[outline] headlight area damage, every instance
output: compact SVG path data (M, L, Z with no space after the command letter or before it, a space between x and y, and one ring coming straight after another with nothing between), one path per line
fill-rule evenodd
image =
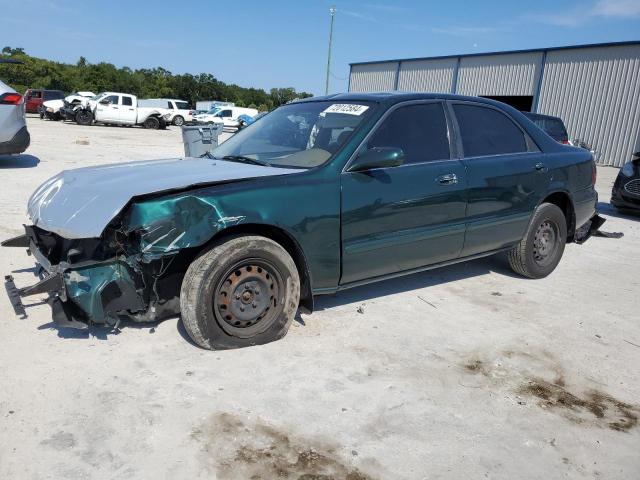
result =
M2 242L3 246L26 247L37 263L37 273L41 280L33 286L17 289L11 276L4 277L7 291L17 314L27 316L21 297L48 293L54 321L58 326L83 328L94 323L116 327L123 318L141 322L160 320L179 313L180 288L185 271L201 246L220 230L243 221L243 216L227 217L213 199L186 194L136 201L106 227L100 238L68 239L35 226L25 226L25 235Z

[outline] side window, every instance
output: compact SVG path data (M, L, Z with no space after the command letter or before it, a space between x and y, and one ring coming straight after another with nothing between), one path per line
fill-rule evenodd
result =
M460 128L465 157L483 156L524 152L528 151L527 144L523 133L509 117L495 109L474 105L454 104L453 108Z
M220 117L226 118L227 117L232 117L232 110L223 110L217 115Z
M177 110L178 109L185 110L189 110L190 108L188 103L186 102L175 102Z
M37 91L32 91L29 96L29 98L42 98L42 91L35 90Z
M101 101L108 101L110 105L111 104L114 105L118 105L119 101L119 97L116 95L112 95L102 99Z
M405 155L405 164L450 159L450 154L447 125L442 103L430 103L428 104L412 105L398 108L387 117L367 142L367 148L382 147L390 147L401 148Z
M170 109L174 109L173 103L170 101L167 102L167 106L166 108Z
M127 96L123 96L122 99L122 105L125 106L133 106L132 97Z

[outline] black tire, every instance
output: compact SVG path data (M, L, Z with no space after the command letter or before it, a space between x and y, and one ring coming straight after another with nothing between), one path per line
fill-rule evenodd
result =
M183 116L178 115L173 118L172 123L175 126L182 126L184 123L185 121Z
M144 128L156 130L160 128L160 122L158 118L156 117L148 117L143 123Z
M507 254L511 268L517 273L529 278L537 279L546 277L556 268L563 254L567 237L567 225L564 213L558 206L548 203L543 203L536 209L522 241Z
M92 124L93 122L93 114L88 110L82 109L77 112L76 111L75 119L76 123L80 125L88 126Z
M279 244L267 238L258 236L237 236L217 244L197 257L188 268L182 284L180 299L182 321L191 339L199 346L206 349L229 349L269 343L285 336L298 308L300 293L300 283L298 271L292 258Z

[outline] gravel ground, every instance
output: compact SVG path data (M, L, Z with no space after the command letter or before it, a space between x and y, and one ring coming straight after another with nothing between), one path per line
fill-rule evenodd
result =
M48 307L36 297L25 321L16 317L5 294L0 295L0 330L4 339L0 354L0 479L166 478L172 479L327 478L346 479L573 478L640 479L640 326L638 313L640 249L640 218L617 214L607 203L616 168L599 168L598 188L608 231L624 231L624 239L593 238L583 246L569 245L558 269L547 280L525 280L511 273L504 258L499 256L423 273L317 299L317 312L299 317L284 340L264 346L221 352L202 351L188 341L178 319L123 329L118 335L98 328L87 334L53 328ZM27 198L36 186L62 169L128 160L178 156L183 152L179 130L155 131L118 127L88 127L28 118L33 142L26 155L0 158L5 187L0 190L0 239L21 233ZM33 282L32 260L24 251L4 249L0 254L0 272L14 273L18 286Z

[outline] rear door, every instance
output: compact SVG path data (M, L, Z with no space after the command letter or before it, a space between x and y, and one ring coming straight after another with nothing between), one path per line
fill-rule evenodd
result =
M137 120L137 114L136 97L129 95L121 95L121 103L119 111L119 118L121 123L125 124L134 125Z
M460 141L459 146L463 155L463 161L466 167L468 187L467 210L466 214L467 228L462 257L486 252L504 247L521 239L533 212L547 190L549 179L544 155L515 120L503 111L493 106L471 102L452 102L450 104L454 113Z
M342 192L342 284L397 273L457 258L463 246L465 225L466 191L466 177L464 164L452 154L451 129L443 104L440 100L402 104L393 108L369 135L358 151L376 147L401 147L406 157L402 166L374 169L362 172L343 172L341 176Z

